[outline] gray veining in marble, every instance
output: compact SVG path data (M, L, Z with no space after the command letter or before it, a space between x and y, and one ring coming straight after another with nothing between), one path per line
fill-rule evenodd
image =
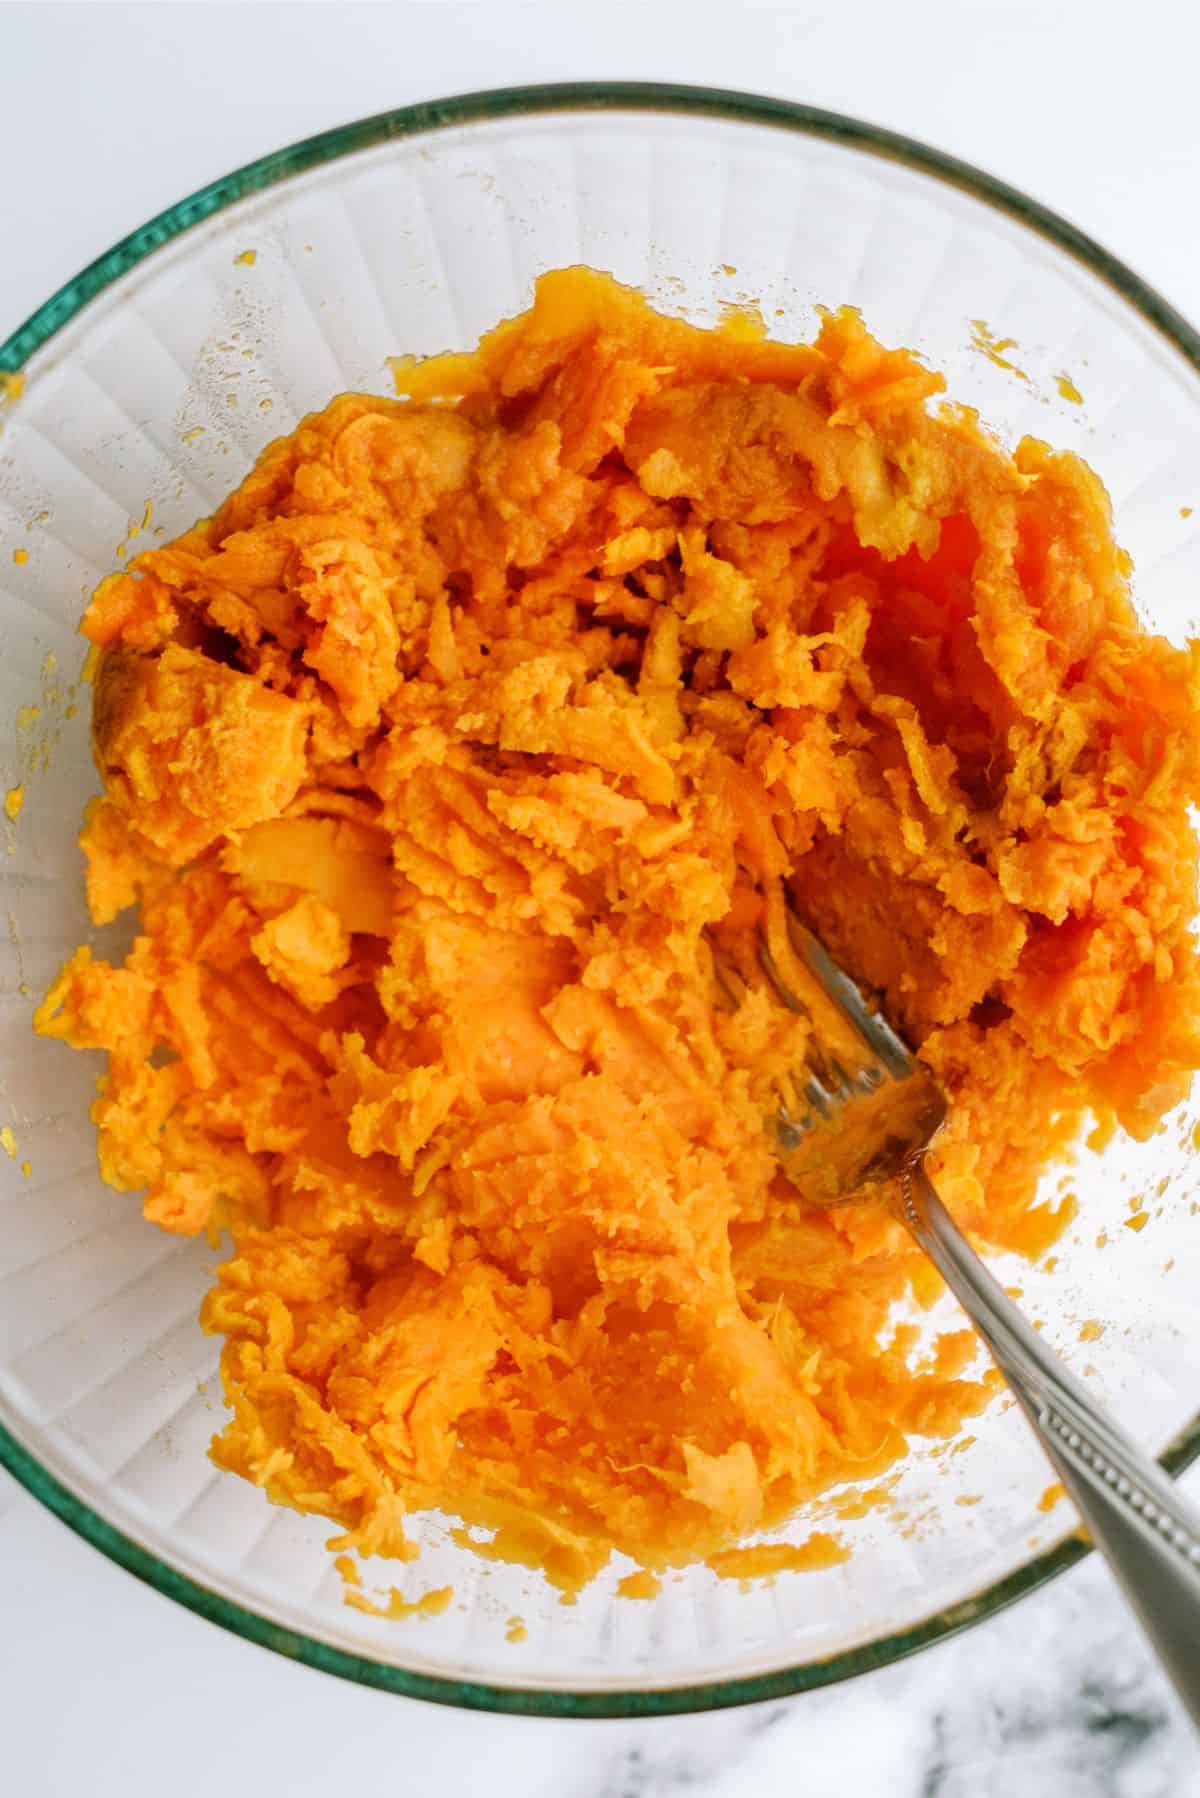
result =
M985 1625L901 1665L828 1691L744 1713L643 1725L639 1734L624 1726L592 1770L564 1781L562 1798L774 1798L1033 1798L1200 1798L1200 1742L1144 1645L1105 1569L1092 1560Z

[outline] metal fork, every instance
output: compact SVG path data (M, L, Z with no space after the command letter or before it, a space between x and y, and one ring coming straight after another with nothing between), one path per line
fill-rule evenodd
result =
M1130 1440L1035 1332L981 1261L942 1205L925 1166L925 1155L948 1115L950 1102L934 1078L790 908L786 930L797 960L861 1045L862 1059L822 1052L814 1006L792 987L763 940L759 960L782 1004L814 1018L810 1062L771 1120L781 1167L810 1203L837 1206L878 1193L937 1267L989 1349L1098 1546L1124 1590L1193 1719L1200 1725L1200 1519L1157 1463Z

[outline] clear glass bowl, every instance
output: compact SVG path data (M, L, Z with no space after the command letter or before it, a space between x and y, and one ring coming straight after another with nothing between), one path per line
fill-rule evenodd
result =
M916 1443L885 1509L835 1524L854 1552L845 1565L743 1590L698 1568L671 1576L651 1603L616 1599L617 1566L569 1608L534 1573L481 1563L449 1542L444 1519L427 1519L421 1585L454 1584L456 1601L442 1617L389 1623L346 1609L320 1522L279 1510L205 1458L220 1412L216 1343L194 1321L216 1257L203 1244L164 1237L98 1181L88 1107L99 1066L30 1035L30 1006L78 940L113 950L119 933L89 929L75 839L82 803L95 786L75 624L86 594L139 532L172 534L215 506L265 444L342 388L388 389L387 355L461 347L526 303L539 270L584 261L641 287L659 304L711 322L730 301L757 300L777 334L809 334L816 303L854 302L883 339L916 347L1010 440L1027 431L1082 452L1109 485L1145 619L1177 639L1198 630L1200 487L1200 340L1161 300L1078 231L995 181L923 147L839 117L752 97L659 87L594 86L491 93L393 112L283 150L181 202L83 272L0 347L0 369L26 378L0 409L1 788L24 784L25 810L6 831L0 1114L16 1156L0 1155L0 1459L59 1516L123 1566L207 1617L295 1659L399 1693L524 1713L626 1715L695 1709L801 1691L889 1661L989 1613L1084 1553L1065 1508L1038 1509L1049 1475L1017 1413L996 1403L958 1451ZM1012 1269L1027 1306L1143 1442L1178 1469L1200 1446L1200 1249L1191 1107L1149 1145L1115 1144L1067 1176L1080 1210L1048 1266ZM512 1616L525 1619L526 1640L506 1640ZM1140 1202L1148 1227L1122 1227Z

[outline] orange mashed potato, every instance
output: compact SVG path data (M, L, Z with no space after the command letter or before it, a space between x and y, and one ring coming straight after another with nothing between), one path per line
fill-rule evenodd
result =
M165 1230L232 1235L202 1322L220 1336L228 1419L212 1454L280 1502L336 1520L340 1546L406 1557L405 1515L434 1506L472 1526L481 1553L535 1564L569 1594L621 1549L648 1570L723 1554L831 1485L879 1472L916 1436L949 1434L988 1398L965 1329L920 1354L912 1328L886 1328L895 1300L933 1297L937 1281L884 1207L808 1208L775 1166L764 1119L807 1029L753 984L735 1012L714 1004L713 942L744 959L760 917L777 929L784 888L841 959L877 991L954 1099L934 1171L956 1216L988 1243L1037 1254L1063 1225L1034 1189L1089 1119L1147 1136L1200 1065L1191 802L1199 794L1198 658L1139 629L1101 483L1079 460L1027 439L1009 455L966 410L930 403L944 383L906 351L881 349L850 310L826 316L812 345L772 343L744 319L712 332L660 316L602 275L571 269L541 279L533 308L465 354L397 365L398 400L347 393L271 447L215 516L101 583L82 625L97 654L94 735L104 788L81 833L96 924L138 904L140 933L121 967L75 952L38 1012L40 1031L109 1055L95 1110L102 1175Z

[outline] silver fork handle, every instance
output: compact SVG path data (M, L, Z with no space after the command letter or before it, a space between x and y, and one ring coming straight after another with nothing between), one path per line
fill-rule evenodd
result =
M1135 1446L1095 1402L1058 1356L1048 1349L967 1242L943 1206L921 1160L904 1176L900 1213L911 1234L936 1265L985 1342L1071 1496L1096 1546L1104 1553L1195 1722L1200 1725L1200 1519L1156 1462Z

